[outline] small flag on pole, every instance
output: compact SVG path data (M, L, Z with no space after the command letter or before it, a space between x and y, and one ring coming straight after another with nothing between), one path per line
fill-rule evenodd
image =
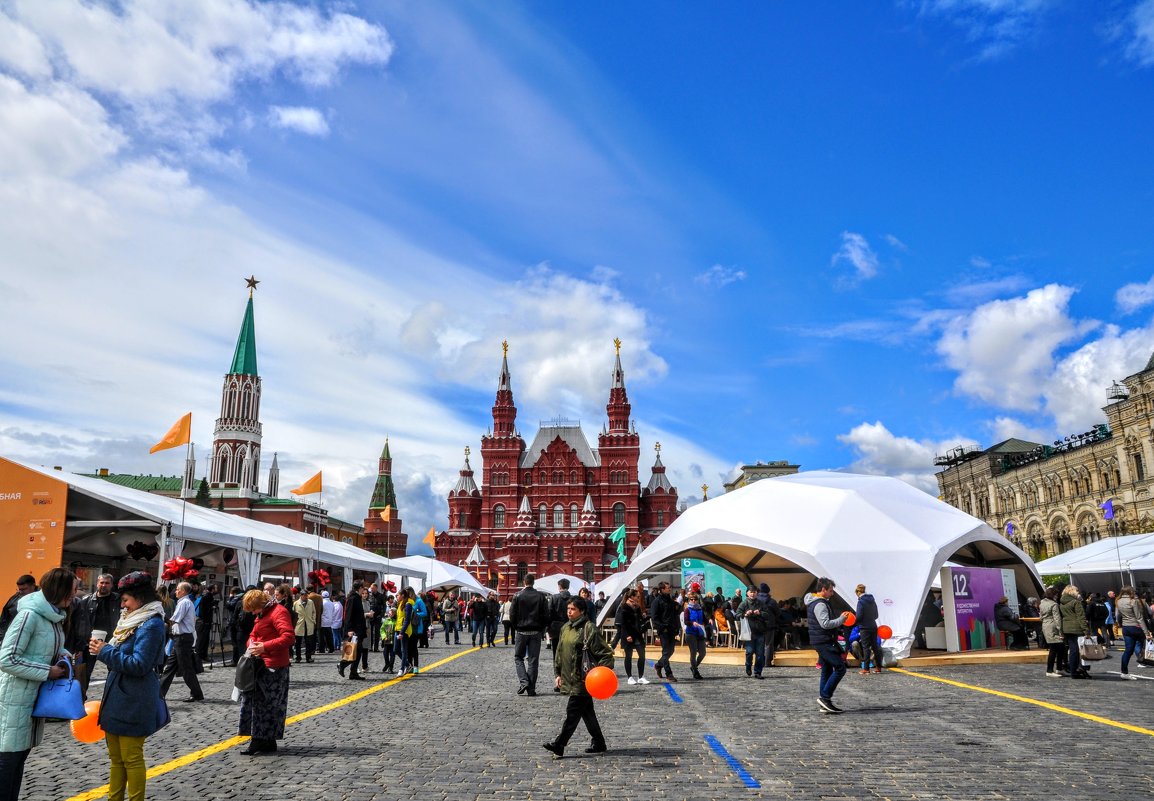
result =
M307 495L322 492L322 471L318 473L298 487L290 490L290 493L297 495Z
M627 560L625 553L625 547L626 530L623 524L610 534L609 541L617 544L617 558L611 562L610 567L613 569L624 565Z
M188 444L190 440L192 412L189 412L175 423L160 441L150 448L150 454Z
M1104 510L1104 520L1112 520L1114 517L1113 500L1108 500L1099 506Z
M382 520L387 522L391 520L391 505L387 505L380 513L380 517Z
M430 548L435 550L435 535L436 537L435 527L431 526L426 536L423 538L422 543L429 545Z

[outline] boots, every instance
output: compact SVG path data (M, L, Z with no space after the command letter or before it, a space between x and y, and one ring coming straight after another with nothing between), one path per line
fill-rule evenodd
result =
M343 660L339 662L338 671L341 677L345 677L345 668L349 663Z

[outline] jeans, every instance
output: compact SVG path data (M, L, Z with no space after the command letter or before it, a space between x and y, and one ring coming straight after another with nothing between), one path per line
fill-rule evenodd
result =
M1121 663L1121 673L1128 673L1129 662L1133 654L1137 652L1139 660L1142 658L1145 645L1145 635L1140 627L1130 626L1126 626L1122 628L1125 645L1125 649Z
M24 770L25 762L30 752L30 748L22 751L10 752L0 752L0 801L18 801Z
M339 628L335 627L329 630L331 634L332 644L332 650L338 652L341 650L343 637Z
M706 637L687 633L685 639L689 651L691 674L697 676L699 666L704 659L706 652Z
M746 642L745 649L745 667L748 674L751 670L756 675L760 676L763 670L765 646L764 648L765 637L764 633L752 633L752 639Z
M450 621L442 621L445 637L445 643L450 645L450 635L452 635L455 644L459 644L460 623L459 620L455 619Z
M1066 647L1064 643L1048 643L1047 669L1047 673L1052 673L1060 670L1064 661L1064 654ZM1125 667L1122 671L1125 672Z
M677 633L675 630L663 630L658 633L661 646L661 655L654 667L659 667L665 670L667 674L670 674L670 669L669 660L675 650Z
M537 680L542 637L540 632L517 631L515 635L514 652L514 661L520 687L524 687L535 692Z
M472 645L476 647L478 637L480 637L482 648L485 644L485 634L487 622L488 621L475 619L471 621L471 631Z
M561 748L565 747L575 731L579 722L583 721L591 736L592 745L596 747L605 747L604 737L595 713L593 698L588 694L583 692L569 697L566 709L566 716L561 732L555 741L555 745Z
M882 653L876 629L870 630L863 629L861 632L860 642L861 652L861 667L863 670L871 668L880 670L882 666Z
M486 635L487 643L491 648L494 644L499 622L497 619L488 619L486 622Z
M394 638L394 657L399 654L400 658L400 669L402 673L408 670L410 666L409 656L406 637L402 633L397 632Z
M419 654L418 650L420 634L415 632L406 637L406 652L411 667L415 668L419 668Z
M768 629L764 637L764 667L771 667L776 654L777 638L777 634L776 629Z
M1064 639L1068 654L1068 665L1071 676L1074 676L1082 667L1078 641L1080 635L1074 634L1064 634Z
M511 621L502 621L503 629L503 638L504 644L508 645L510 641L510 637L513 635Z
M644 676L645 660L645 643L643 637L639 637L630 642L622 637L621 644L624 651L625 669L627 677L632 677L632 667L633 653L636 649L637 655L637 677L640 678Z
M821 664L821 675L819 689L819 696L826 700L832 699L833 694L846 671L845 662L841 649L835 644L830 643L816 646L817 653Z
M146 769L144 754L145 737L120 736L108 733L105 737L110 760L109 801L124 801L126 789L128 801L145 801Z

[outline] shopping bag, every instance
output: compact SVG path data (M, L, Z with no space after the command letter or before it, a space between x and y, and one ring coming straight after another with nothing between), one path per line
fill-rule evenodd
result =
M353 662L357 657L357 644L354 638L354 640L345 641L342 645L341 660L347 662Z
M753 638L749 620L743 617L740 622L739 631L739 640L745 642L752 641Z

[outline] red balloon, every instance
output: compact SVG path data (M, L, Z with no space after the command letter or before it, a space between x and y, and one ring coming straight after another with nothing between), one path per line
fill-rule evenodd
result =
M856 615L851 612L846 614L844 625L852 627L856 624Z
M70 727L73 735L78 741L86 743L94 743L104 738L105 733L98 723L98 719L100 707L100 701L92 700L85 703L84 707L87 714L84 718L71 721Z
M890 639L893 635L892 628L884 624L878 627L878 636L883 639Z
M599 665L588 672L585 679L585 685L587 690L592 697L599 700L605 700L612 696L618 689L618 678L612 669Z

